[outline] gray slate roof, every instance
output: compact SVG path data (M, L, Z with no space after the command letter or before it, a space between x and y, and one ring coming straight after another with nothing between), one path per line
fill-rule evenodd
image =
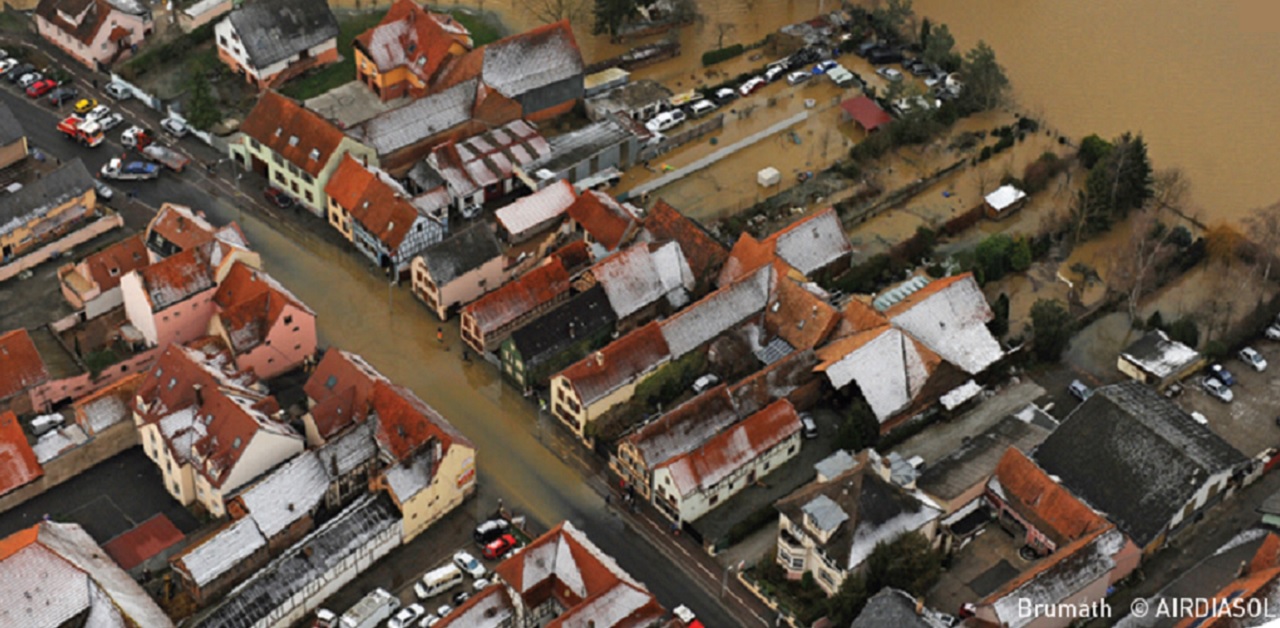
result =
M249 513L249 518L253 519L262 533L268 538L272 538L309 513L318 506L329 486L330 479L319 457L313 452L304 452L270 473L263 479L240 495Z
M1059 477L1063 485L1094 508L1101 511L1142 548L1154 540L1210 476L1246 463L1247 458L1172 402L1149 387L1133 381L1099 388L1089 400L1079 405L1037 450L1033 458L1046 472Z
M19 140L25 136L25 131L8 106L0 102L0 146L6 146Z
M618 120L609 118L568 133L549 138L548 142L550 149L549 155L541 160L529 165L527 172L535 173L544 169L556 174L571 167L610 147L631 139L634 135L631 130Z
M595 333L603 327L613 325L617 318L602 287L598 284L577 295L515 331L510 337L526 363L526 373L530 366L541 362L544 357L550 357L583 338Z
M52 209L93 188L94 180L81 160L77 158L27 185L15 193L6 195L0 195L0 234L5 233L12 229L15 220L21 224L45 215Z
M196 624L209 628L245 628L267 622L269 615L293 596L301 594L321 576L345 561L353 560L356 553L387 528L399 525L400 517L385 494L364 496L316 531L301 540L228 594L224 601Z
M486 83L505 96L513 99L527 92L582 74L585 67L579 50L566 21L547 26L491 43L483 49L485 57L481 76Z
M340 33L337 21L326 2L287 0L251 0L232 12L228 16L245 49L250 61L258 68L264 68L336 37Z
M916 601L907 591L886 587L869 599L862 611L849 628L943 628L947 624L936 617L936 612L926 608L922 613L916 613Z
M1008 447L1013 446L1026 454L1050 435L1050 430L1011 415L1004 418L945 457L927 466L917 480L917 486L927 494L945 500L950 500L958 497L974 485L984 483L989 479Z
M424 250L421 255L433 282L440 286L445 285L457 278L481 266L496 257L502 255L501 247L489 227L483 222L472 227L459 232Z
M470 120L476 98L477 80L471 79L434 94L419 99L409 104L376 116L354 130L350 134L372 148L380 155L385 155L436 135Z

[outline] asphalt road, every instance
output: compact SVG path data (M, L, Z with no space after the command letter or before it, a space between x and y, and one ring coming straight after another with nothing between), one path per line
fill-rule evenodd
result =
M456 337L456 321L449 325L450 345L438 346L434 338L438 325L403 287L390 288L353 249L335 243L334 233L318 219L302 215L276 216L260 201L264 183L248 172L243 180L210 178L197 163L180 174L165 172L158 180L120 185L117 200L130 227L141 228L149 213L122 199L123 193L133 188L140 200L153 208L169 201L204 211L217 224L238 220L255 250L262 254L265 268L316 311L321 340L363 355L392 379L409 387L448 418L478 446L481 489L471 506L479 513L491 511L499 503L528 516L536 533L570 519L633 576L645 583L667 608L687 604L710 626L770 625L774 617L735 582L724 591L720 567L685 538L672 538L661 523L615 512L604 504L605 481L597 460L587 454L548 419L540 421L528 403L498 378L490 365L461 362L452 342ZM134 101L124 103L126 122L111 131L106 142L91 150L64 139L55 129L61 113L27 98L7 82L0 82L0 100L8 104L29 134L31 146L65 161L79 156L94 173L109 159L123 152L118 135L140 119L148 128L157 129L160 116ZM218 158L211 149L191 139L171 143L204 163ZM80 76L81 95L90 93L83 68L67 67ZM231 175L229 165L223 165L221 175Z

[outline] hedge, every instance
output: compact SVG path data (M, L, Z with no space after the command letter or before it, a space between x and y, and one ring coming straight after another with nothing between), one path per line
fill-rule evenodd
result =
M709 66L735 57L740 55L744 52L745 48L742 44L735 44L722 48L705 52L702 56L702 65Z

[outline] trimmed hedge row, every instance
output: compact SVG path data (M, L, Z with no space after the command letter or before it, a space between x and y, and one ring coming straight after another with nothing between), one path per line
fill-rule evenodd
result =
M702 56L702 63L704 67L713 65L740 55L746 50L743 44L734 44L723 48L705 52Z

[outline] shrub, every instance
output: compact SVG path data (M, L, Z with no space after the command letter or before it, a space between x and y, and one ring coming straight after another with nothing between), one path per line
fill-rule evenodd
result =
M722 62L740 55L744 52L744 46L739 43L715 50L705 52L702 56L702 63L704 67L713 65L717 63Z
M1168 336L1173 340L1180 342L1192 348L1196 348L1199 343L1199 331L1198 326L1192 318L1184 316L1170 324L1167 331Z
M1077 155L1085 169L1092 169L1095 164L1111 152L1113 145L1096 134L1083 138Z

